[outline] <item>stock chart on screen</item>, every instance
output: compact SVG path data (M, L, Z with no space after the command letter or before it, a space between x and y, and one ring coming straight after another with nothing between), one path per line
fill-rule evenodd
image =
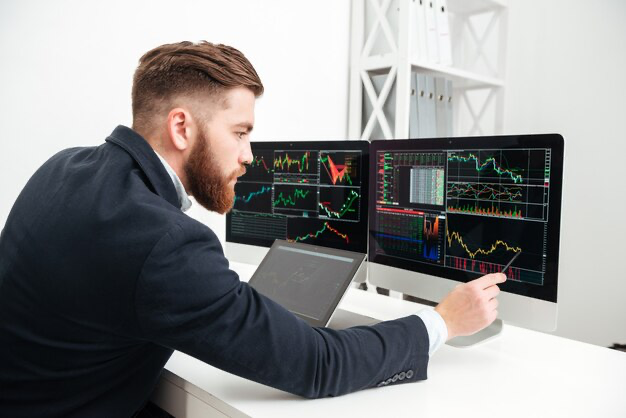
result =
M563 145L562 138L557 135L528 135L524 136L419 140L373 141L371 148L371 171L370 238L369 257L371 261L461 281L468 281L479 276L500 271L515 254L521 253L513 266L506 271L508 279L504 287L511 292L555 301L559 240Z
M269 247L275 238L367 253L368 184L369 144L365 141L303 141L299 142L255 142L251 144L254 157L245 175L240 178L235 187L235 200L233 209L227 216L227 241Z

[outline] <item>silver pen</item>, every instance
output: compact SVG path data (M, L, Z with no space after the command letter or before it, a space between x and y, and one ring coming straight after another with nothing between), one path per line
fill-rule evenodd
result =
M516 253L513 257L501 271L503 273L510 267L515 260L521 253L522 252L520 249L520 251Z

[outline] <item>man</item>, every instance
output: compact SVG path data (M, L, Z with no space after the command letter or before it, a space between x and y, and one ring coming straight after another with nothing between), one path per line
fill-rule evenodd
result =
M334 396L365 388L425 380L429 355L448 338L475 333L496 319L498 283L506 280L502 274L489 275L456 288L437 308L400 319L341 331L313 328L239 280L224 257L220 243L211 229L182 213L190 206L190 194L205 208L224 214L234 202L234 185L252 159L249 137L254 125L254 102L264 91L255 69L239 51L223 45L183 42L158 47L142 56L133 83L133 130L119 125L100 147L66 149L51 158L33 175L16 201L0 237L0 416L130 416L144 405L173 350L179 350L229 372L305 397Z

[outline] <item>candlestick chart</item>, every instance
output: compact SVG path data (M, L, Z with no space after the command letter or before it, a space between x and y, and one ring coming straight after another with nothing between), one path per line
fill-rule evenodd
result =
M319 218L338 219L346 221L359 221L360 215L360 195L358 191L352 188L319 187Z
M317 188L313 186L294 185L282 184L276 184L274 187L273 212L277 213L297 215L308 216L315 216L317 213Z
M309 150L293 151L275 151L273 158L274 182L309 184L319 184L318 156L320 151Z
M247 182L272 182L274 169L273 166L273 154L270 152L259 152L254 154L253 159L247 167L245 177Z
M340 231L334 227L328 222L324 222L319 229L316 226L312 232L298 232L294 231L294 234L287 239L297 242L306 241L313 241L321 237L326 237L329 235L332 237L338 238L342 241L349 245L350 240L349 235Z
M318 153L309 151L296 152L283 151L285 152L275 152L273 164L275 172L280 173L307 173L312 174L316 172L315 160Z
M549 166L550 154L548 150L517 149L519 150L477 150L458 152L450 152L447 158L447 174L446 203L448 212L481 216L513 218L531 220L547 220L549 185Z

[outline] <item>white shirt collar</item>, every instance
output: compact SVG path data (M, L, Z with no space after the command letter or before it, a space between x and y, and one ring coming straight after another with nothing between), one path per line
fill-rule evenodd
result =
M178 197L181 209L184 213L186 211L191 207L192 203L187 194L182 183L179 178L175 172L163 157L159 155L156 151L154 151L172 180Z

